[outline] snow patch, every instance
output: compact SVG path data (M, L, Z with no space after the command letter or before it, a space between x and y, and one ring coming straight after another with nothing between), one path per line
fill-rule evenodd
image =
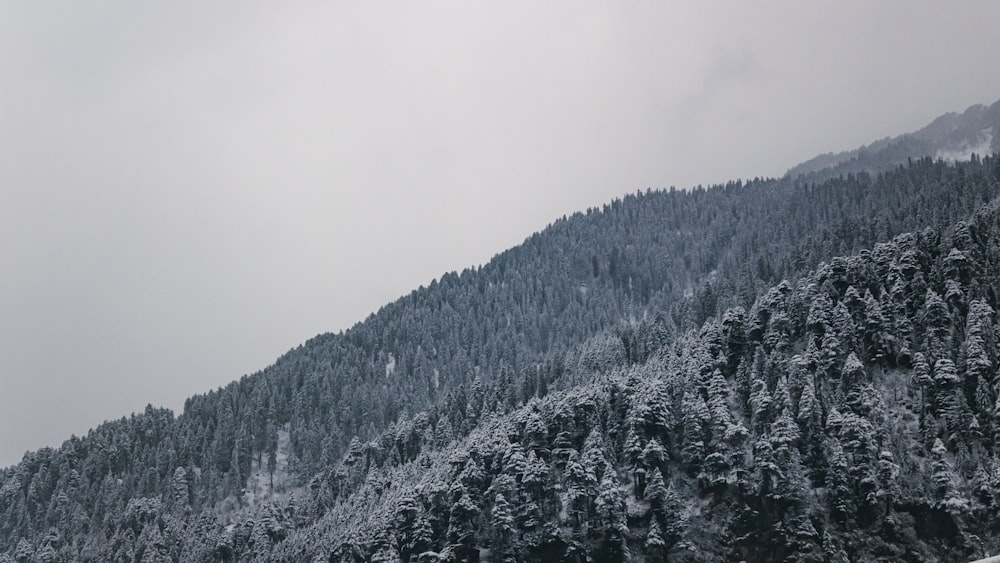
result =
M987 127L980 132L975 142L969 142L967 141L956 147L947 149L939 149L935 156L935 160L939 159L950 162L963 161L970 160L973 153L980 155L987 155L992 153L992 144L994 136L993 127Z
M641 519L646 517L650 511L650 505L646 502L637 499L633 496L629 494L626 498L626 509L627 517L631 519Z
M301 485L297 486L289 469L289 455L291 451L289 433L289 423L277 430L277 444L272 486L272 476L268 469L267 454L262 455L258 464L256 452L252 460L250 474L245 483L245 487L216 502L213 511L229 533L252 516L257 508L266 503L287 504L293 494L297 497L304 493Z
M267 456L262 454L260 464L255 458L252 464L251 473L247 481L242 500L244 505L251 507L269 499L283 497L289 486L291 478L288 468L288 453L290 449L290 441L288 425L277 431L277 446L275 460L276 461L272 484L272 477L268 469Z
M396 365L396 360L393 354L390 353L388 361L385 366L385 375L387 379L394 374Z
M433 369L434 385L435 389L439 389L439 370L436 368Z

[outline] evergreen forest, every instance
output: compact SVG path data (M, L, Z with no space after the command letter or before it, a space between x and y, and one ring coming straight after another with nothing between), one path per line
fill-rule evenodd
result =
M0 468L0 561L288 562L599 561L958 561L1000 553L1000 156L973 156L957 163L923 156L874 172L852 168L680 190L646 190L558 220L483 266L445 274L340 333L319 335L237 382L188 399L181 414L152 406Z

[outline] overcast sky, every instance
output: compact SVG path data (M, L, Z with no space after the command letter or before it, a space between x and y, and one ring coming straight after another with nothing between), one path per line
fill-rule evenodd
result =
M53 444L152 403L179 410L185 398L263 368L291 347L321 332L344 330L389 301L451 270L483 263L558 217L645 187L681 187L755 176L777 176L804 159L919 128L941 113L999 99L1000 3L885 2L771 3L587 2L565 2L0 2L0 466L16 462L26 450Z

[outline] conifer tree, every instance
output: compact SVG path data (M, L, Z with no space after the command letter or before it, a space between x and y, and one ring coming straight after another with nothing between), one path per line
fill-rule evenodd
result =
M844 353L852 352L858 350L857 331L856 324L852 316L848 310L844 302L839 302L834 307L831 317L831 325L836 334L836 343L840 350L839 356ZM830 353L837 352L836 347ZM824 340L824 348L827 347Z
M515 542L517 531L511 508L503 494L497 493L494 499L491 521L492 547L491 551L493 560L498 563L504 563L516 561L516 549Z
M751 428L754 432L759 433L770 423L770 411L772 403L772 398L765 382L759 378L754 378L752 382L752 389L750 395L750 416Z
M707 406L703 398L697 393L685 392L682 407L683 442L682 459L689 472L693 474L698 471L704 458L706 448L705 437L706 433L705 426L710 417Z
M667 548L658 520L655 517L651 519L644 544L647 554L654 560L666 560Z
M926 332L926 347L929 357L935 361L943 358L949 347L951 319L947 307L939 295L934 290L928 290L926 294L923 313L921 318Z
M932 392L934 381L931 375L929 365L924 354L917 352L913 355L911 383L920 390L920 411L922 416L931 401L932 396L929 394Z
M847 461L842 448L838 440L832 438L829 442L829 467L827 472L826 487L831 513L836 520L843 522L854 515L854 502L848 474L849 470Z
M935 362L933 376L934 382L935 412L947 431L950 441L958 440L965 432L966 428L963 423L963 414L965 402L960 385L960 379L955 364L949 359L942 358Z
M936 439L931 449L932 459L932 474L931 478L933 485L934 498L938 506L957 516L963 516L969 509L968 502L961 495L958 489L958 478L948 457L948 452L943 443L940 439Z
M571 525L577 533L584 532L589 518L591 498L591 492L598 483L596 475L587 469L580 461L578 456L574 450L568 459L564 473L566 481L567 512L569 516Z
M467 492L462 490L458 499L452 506L450 510L448 533L448 539L455 544L471 545L478 529L478 520L480 513L480 509L472 500Z
M626 542L626 536L628 529L626 518L626 504L617 479L613 470L608 470L601 482L594 505L595 509L596 525L600 528L603 540L602 560L613 561L622 561L627 559L628 553Z
M672 484L667 487L662 504L663 512L661 520L663 536L665 542L668 550L672 549L680 542L684 539L687 533L688 519L683 505L680 498Z
M865 351L869 359L875 362L881 362L889 351L890 347L890 338L887 332L887 322L879 303L870 292L866 290L864 301L864 343Z

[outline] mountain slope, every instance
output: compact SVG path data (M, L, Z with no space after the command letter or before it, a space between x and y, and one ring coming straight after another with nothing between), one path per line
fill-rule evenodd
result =
M735 183L687 192L652 192L630 196L599 209L561 220L477 270L448 275L394 303L345 333L322 335L283 356L273 366L219 390L190 399L180 417L160 408L107 424L58 448L29 453L20 464L0 472L0 552L16 559L18 552L82 560L136 559L155 554L180 559L247 558L252 533L264 559L285 538L309 538L323 546L339 537L331 532L315 538L357 476L371 477L363 468L383 456L403 461L418 455L427 443L439 448L464 437L491 413L503 414L551 390L569 389L621 364L643 364L675 336L735 305L751 306L765 287L786 276L795 280L824 260L869 246L904 231L952 224L1000 193L1000 163L993 157L955 165L922 159L884 176L853 175L817 184L778 180ZM280 472L275 490L250 490ZM393 437L394 448L372 446Z
M1000 151L1000 100L991 106L975 105L970 107L963 113L948 113L939 117L925 127L915 132L881 140L851 151L823 154L798 165L786 171L786 177L795 178L802 176L813 181L864 171L876 173L890 170L913 159L928 157L953 161L958 160L968 160L974 153L981 156Z
M331 488L315 488L337 500L315 524L295 531L268 554L286 561L321 555L336 560L405 560L431 550L443 559L467 560L483 553L492 561L518 561L658 559L710 561L949 560L999 552L1000 428L997 303L1000 292L1000 205L995 203L950 230L906 234L853 256L836 258L793 285L783 281L756 302L749 312L737 307L655 351L646 362L631 365L621 357L589 375L591 382L536 400L507 413L485 405L477 426L463 441L397 457L392 451L415 424L407 420L329 475Z

